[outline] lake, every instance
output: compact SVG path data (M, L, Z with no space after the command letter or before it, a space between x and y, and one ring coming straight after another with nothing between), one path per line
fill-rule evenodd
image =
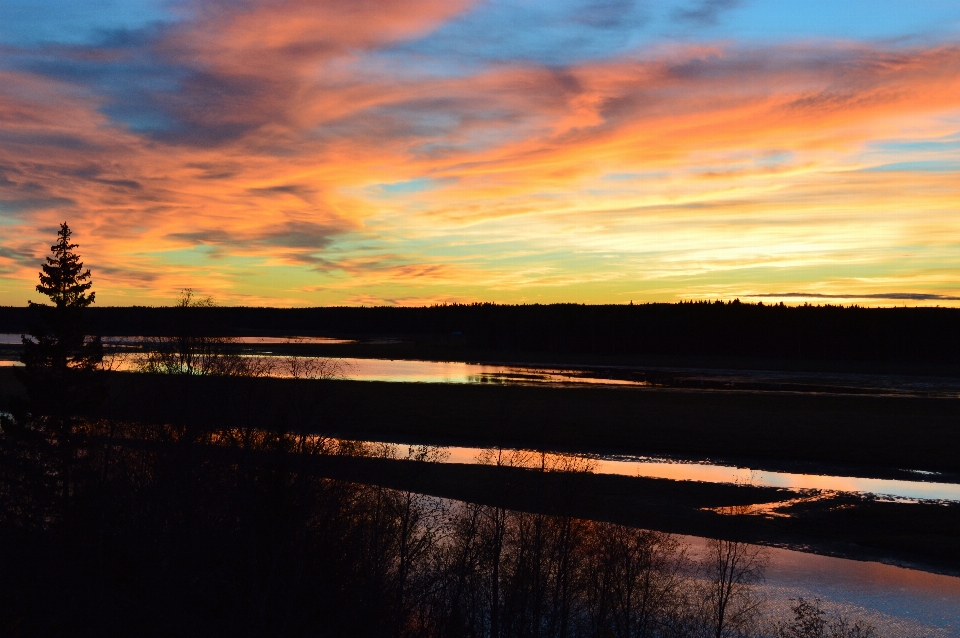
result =
M346 357L294 357L324 361L338 369L338 377L351 380L426 383L455 383L604 385L639 388L654 387L712 391L821 393L890 396L960 397L960 379L948 377L839 373L636 366L544 365L522 362L505 362L501 363ZM290 354L276 351L275 346L348 345L356 341L331 337L268 337L246 336L231 338L240 351L250 356L291 358ZM111 369L136 370L133 348L144 344L142 336L104 337L106 344L121 356ZM0 346L15 346L21 343L20 334L0 334ZM8 347L5 359L0 356L0 366L17 365L15 350ZM383 339L369 343L384 343L396 340Z

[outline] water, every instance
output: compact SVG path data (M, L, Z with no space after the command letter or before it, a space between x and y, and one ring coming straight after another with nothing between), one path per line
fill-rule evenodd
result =
M795 372L759 370L709 369L624 366L546 366L522 363L485 364L461 362L320 357L329 365L339 366L341 378L366 381L439 383L562 384L594 384L636 387L661 387L720 391L829 393L883 395L889 396L960 397L960 379L901 375ZM352 340L327 337L247 337L230 338L249 354L271 357L287 357L284 353L271 352L270 346L325 345L356 343ZM141 345L143 337L105 337L107 343L118 351ZM20 345L20 334L0 334L0 346ZM111 369L136 369L135 362L129 358ZM396 343L391 339L382 339L364 343ZM0 366L17 365L8 360L0 362Z
M505 384L590 384L642 387L647 383L595 377L581 370L543 369L514 366L503 366L454 362L390 359L310 357L293 357L262 355L247 355L252 356L264 356L268 360L297 359L307 364L303 369L309 369L309 362L317 363L324 372L321 376L347 380L392 382L465 384L482 383ZM137 371L136 357L120 358L110 369L122 371ZM291 377L287 369L281 366L267 375L276 377Z
M601 456L558 454L524 450L506 450L503 463L513 466L554 470L572 469L625 476L784 488L794 490L814 490L872 495L909 502L927 500L950 502L960 502L960 483L880 479L780 472L698 462L681 462L645 457ZM497 451L489 448L448 446L437 448L439 461L446 463L472 464L487 463ZM390 445L383 443L368 443L372 445Z
M268 337L248 337L230 338L233 342L245 345L300 344L342 344L357 343L353 340L327 337L303 336ZM109 336L101 338L104 343L122 345L139 345L144 341L144 337L136 336ZM22 341L21 334L0 333L0 345L20 345Z
M788 615L790 604L800 597L810 600L820 597L830 607L840 610L848 617L861 618L877 626L886 637L897 638L903 636L960 637L960 578L936 574L873 562L837 558L777 548L768 548L769 562L764 574L766 580L760 587L772 607ZM681 537L695 556L703 550L707 541L697 537Z
M393 359L309 357L294 357L303 360L316 360L327 364L326 370L336 369L338 378L363 381L438 383L466 384L471 383L503 383L522 384L561 383L645 386L645 382L606 378L588 370L576 369L542 368L523 366L477 364L473 363ZM347 344L355 341L325 337L237 337L234 342L246 346L321 344ZM138 370L135 354L120 355L110 369L128 371ZM114 346L137 345L142 343L142 337L105 337L105 342ZM20 335L0 334L0 345L20 345ZM266 351L250 356L289 357ZM10 360L0 360L0 366L16 366L20 363ZM281 370L270 376L285 376Z
M888 636L960 637L960 579L882 564L828 557L781 549L769 549L770 561L762 589L773 605L785 611L796 597L819 598L850 616L861 617L878 626ZM916 481L779 472L742 467L644 457L571 455L510 450L510 464L556 470L575 469L600 473L676 480L742 484L793 489L871 494L893 499L960 502L960 484L937 481L937 475L917 473ZM435 383L591 383L626 385L648 385L631 380L599 378L597 370L539 368L532 366L491 365L448 362L346 358L329 360L339 364L342 377L356 380ZM893 393L937 394L955 397L955 381L917 378L901 379L879 375L804 375L749 371L705 371L684 370L685 380L720 379L740 390L745 384L761 382L784 384L801 377L804 382L831 383L838 388L871 388ZM440 449L436 457L440 462L473 464L488 460L493 451L482 447L451 446ZM315 343L320 344L346 343L342 340L319 337L245 337L239 342L248 345ZM20 345L20 335L0 334L0 345ZM706 539L684 537L695 553ZM121 344L138 343L137 337L113 340ZM129 359L120 368L135 369ZM12 361L0 361L0 366L17 365Z
M264 337L254 336L246 336L242 337L230 337L230 342L234 344L249 345L331 345L356 343L355 340L326 337L304 336ZM145 338L137 336L112 336L102 338L103 343L114 345L140 345L145 343Z
M369 381L435 383L566 383L641 386L648 384L623 380L595 377L582 370L547 369L531 367L414 360L400 360L353 358L335 359L340 364L343 378L352 380Z
M881 563L838 558L779 548L765 548L768 562L760 589L774 612L785 619L790 617L790 607L800 597L810 600L821 598L827 611L839 611L848 618L864 620L876 626L885 637L960 638L960 579ZM681 463L652 459L555 454L533 451L450 446L432 449L430 459L436 462L473 464L498 462L503 465L562 471L581 471L684 480L762 485L864 492L879 489L890 495L913 499L934 498L952 501L960 501L960 485L901 481L880 481L850 477L761 472L749 469L697 463ZM681 535L694 560L705 550L708 539ZM395 458L403 458L403 445L369 442L363 442L369 448L392 449Z
M803 490L818 490L869 494L898 499L960 501L960 484L942 482L897 480L766 471L741 467L695 463L666 461L658 459L626 459L604 458L597 461L600 472L604 473L717 483L730 483Z

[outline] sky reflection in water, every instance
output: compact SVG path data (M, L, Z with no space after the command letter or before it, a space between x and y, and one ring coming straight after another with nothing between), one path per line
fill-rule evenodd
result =
M541 369L530 367L476 364L472 363L395 359L344 358L316 357L335 363L341 378L365 381L439 383L577 383L638 386L647 384L640 382L603 378L590 375L582 370ZM233 342L247 346L272 345L340 344L353 343L352 340L324 337L236 337ZM139 345L143 337L104 337L105 342L117 345ZM137 362L133 355L119 360L111 369L118 370L137 370ZM18 345L22 342L20 334L0 334L0 345ZM0 361L0 366L18 365L13 360ZM261 352L262 355L273 356L272 352Z
M878 563L838 558L779 548L767 548L769 561L761 588L771 607L787 616L798 597L823 599L831 609L839 609L848 616L864 619L875 625L887 636L905 637L960 637L960 578ZM820 489L849 490L881 483L894 490L924 489L924 484L901 481L886 481L870 483L870 479L759 472L747 469L688 463L672 463L638 459L622 460L518 450L465 447L444 447L436 449L431 458L444 463L484 464L498 463L508 466L561 471L575 468L581 471L711 482L743 482L744 476L753 476L753 485L762 485L761 480L772 479L769 486L796 487L808 484L828 487ZM694 558L705 549L707 538L680 536ZM370 448L393 449L395 458L403 458L407 445L364 442ZM950 485L952 500L960 500L960 485Z
M764 392L790 392L959 398L960 394L960 378L850 373L819 373L767 370L673 368L637 366L542 366L517 362L510 364L493 364L405 359L297 356L292 358L324 362L324 370L337 369L339 378L364 381L435 383L556 384L582 384L630 386L656 386L715 391ZM292 353L272 350L270 346L326 345L357 343L353 340L330 337L282 336L278 337L245 336L228 338L244 355L289 359ZM110 351L121 354L109 367L114 370L137 370L136 351L152 345L139 336L103 337ZM0 346L20 345L20 334L0 334ZM0 366L17 365L10 360L17 355L8 350ZM378 339L363 342L369 344L397 343L397 339ZM283 376L284 365L265 373L269 376Z
M925 636L930 637L960 637L960 578L936 574L874 562L851 560L777 548L769 548L769 563L764 575L766 580L761 587L770 604L786 613L789 605L799 597L810 599L818 597L840 608L850 617L864 618L881 629L886 636L897 637ZM704 548L707 539L685 536L683 540L695 554Z
M433 361L342 358L343 374L346 379L369 381L439 383L578 383L639 386L647 384L631 381L585 376L583 372L578 370L541 369L530 367L477 364L458 362L441 362Z
M756 486L785 488L797 490L811 489L844 492L865 493L905 500L939 500L960 502L960 484L916 481L893 480L764 471L738 467L686 462L674 462L661 459L617 457L588 458L593 472L603 474L720 483L733 483ZM443 458L446 463L475 464L485 448L463 447L445 447ZM540 452L530 452L527 467L539 467ZM548 457L557 457L561 455L546 454L548 468L554 463Z

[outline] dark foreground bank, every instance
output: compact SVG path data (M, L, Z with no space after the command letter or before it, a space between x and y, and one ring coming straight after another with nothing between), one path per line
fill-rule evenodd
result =
M180 426L159 427L99 420L23 426L6 419L0 443L0 633L12 636L425 636L591 636L691 638L714 636L791 637L809 621L823 619L842 629L839 638L878 636L855 621L798 604L793 618L771 617L753 586L763 579L764 552L721 535L694 561L672 535L578 517L556 495L568 489L573 509L583 506L592 489L577 485L578 472L533 472L505 467L453 468L454 472L436 475L429 447L412 450L413 460L398 460L388 448L342 449L327 441L268 429L199 430ZM638 509L672 508L671 503L723 503L772 496L777 490L740 490L732 486L709 486L705 494L688 484L674 491L663 481L662 489L620 488ZM476 499L470 502L432 498L415 490L432 487ZM616 485L600 487L617 498Z
M960 443L958 400L786 394L726 393L598 388L567 389L501 386L497 387L122 374L109 377L107 402L93 415L114 422L175 426L192 435L223 429L319 433L357 439L441 444L463 442L492 446L682 455L718 459L751 459L750 466L805 469L841 466L857 476L883 476L900 467L958 473L955 451ZM787 510L791 517L771 519L757 516L724 517L704 509L791 500L800 494L768 488L723 486L584 474L531 476L526 470L509 469L493 474L485 467L386 465L326 457L311 462L311 472L323 477L377 485L510 508L544 511L681 533L811 548L824 553L899 562L952 573L960 568L960 507L893 503L843 496L800 503ZM9 391L13 386L10 370L0 371Z
M671 533L782 547L839 557L877 561L952 575L960 575L960 504L886 502L869 496L790 490L746 485L716 484L594 474L587 471L560 471L497 465L450 465L403 459L406 446L400 446L401 459L325 456L310 460L308 472L326 477L532 513L588 519ZM785 503L774 516L758 515L751 505Z
M753 467L825 464L856 469L860 476L884 476L891 469L908 469L960 474L960 399L777 393L709 392L599 387L570 388L296 380L262 378L169 376L119 373L110 376L107 401L96 415L112 419L159 423L180 423L203 427L228 423L257 428L268 422L333 435L373 440L479 444L576 451L688 456L718 460L750 460ZM13 388L11 371L0 369L0 379Z

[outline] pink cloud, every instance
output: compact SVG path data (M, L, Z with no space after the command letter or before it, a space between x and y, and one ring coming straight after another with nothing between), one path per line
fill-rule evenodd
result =
M249 274L249 259L270 268L343 273L358 285L452 285L476 276L476 271L439 258L418 259L419 248L404 248L402 236L442 235L485 220L565 214L569 206L596 196L579 190L607 172L671 170L685 193L696 193L708 183L780 178L798 171L812 171L835 154L854 155L873 141L936 131L936 118L960 112L960 48L894 50L839 44L832 47L799 45L750 50L726 46L685 47L646 58L603 60L560 69L531 65L493 66L455 76L392 70L378 55L380 49L433 30L465 8L465 2L336 2L290 1L198 4L191 19L162 31L150 44L151 53L179 70L171 86L145 90L145 103L170 118L175 133L136 130L106 116L111 100L76 82L23 71L0 71L0 199L13 222L0 241L0 269L24 281L34 276L28 257L42 253L54 224L69 218L106 283L119 289L156 290L174 287L198 271L221 291ZM426 192L380 200L364 195L364 187L428 178L436 185ZM203 267L163 255L200 248L229 266ZM797 157L773 167L742 161L786 150ZM338 245L347 236L378 244L380 248L339 252ZM848 180L841 190L858 198L877 192Z

